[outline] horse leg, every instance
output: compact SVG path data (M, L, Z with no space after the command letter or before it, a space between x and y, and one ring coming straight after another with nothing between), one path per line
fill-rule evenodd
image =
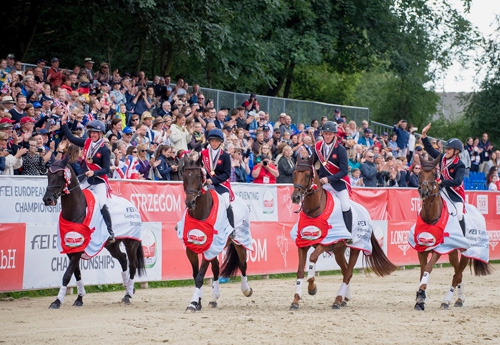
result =
M121 272L123 284L126 289L125 295L122 299L122 302L127 305L131 304L130 303L130 298L132 298L134 291L134 282L130 278L130 272L127 271L127 255L120 250L119 245L120 241L116 241L112 243L108 242L106 248L112 257L116 259L119 263L123 272Z
M248 281L247 272L247 252L245 248L241 245L236 245L235 243L235 248L237 252L239 261L238 262L238 266L240 270L242 275L241 280L241 290L245 297L250 297L253 293L253 289L249 286Z
M433 251L430 260L427 261L429 252L419 252L418 255L421 271L421 279L419 289L416 295L416 303L413 310L417 310L421 311L425 310L425 306L426 294L425 292L427 287L430 274L432 271L435 264L439 259L441 255Z
M321 246L323 245L318 245L311 254L309 260L310 262L308 268L308 274L307 278L308 286L308 294L311 295L315 295L317 292L317 287L315 283L315 275L316 271L315 269L318 258L319 259L320 255L327 251L327 250L332 247Z
M305 271L305 267L307 256L307 252L310 247L303 247L298 249L298 266L297 275L296 288L293 301L290 307L291 310L299 310L299 301L302 296L302 287L304 279Z
M79 264L78 264L75 269L74 276L76 280L77 290L78 295L76 300L74 301L73 306L79 306L77 307L83 306L83 298L86 294L86 293L83 282L81 278L81 272Z
M345 257L345 246L344 250L340 250L334 251L335 255L337 261L341 267L343 277L343 281L338 291L334 302L331 309L340 309L341 306L347 306L347 302L350 298L350 280L352 279L354 267L358 259L360 251L355 249L350 249L349 261L346 264ZM344 267L343 269L339 262L341 262ZM348 299L345 297L349 295Z
M69 283L73 274L74 274L77 268L79 269L79 263L82 253L81 251L80 253L76 253L68 254L69 261L68 266L63 276L62 286L61 286L57 296L56 300L50 304L49 309L59 309L63 302L67 291L67 286ZM83 306L83 300L82 303Z
M217 301L220 296L220 289L219 291L220 286L219 281L220 266L217 256L211 263L211 269L213 274L212 291L212 301L209 302L209 306L213 308L217 308Z
M462 255L460 259L458 257L459 253L455 250L449 254L449 260L455 271L452 280L452 284L450 288L446 294L444 299L441 305L441 309L448 309L452 299L455 289L461 285L463 277L463 272L467 266L470 259ZM455 306L462 307L465 299L464 293L462 288L460 288L458 300L455 302Z
M134 286L135 280L135 276L137 272L138 268L137 251L138 247L142 245L142 243L138 241L130 239L123 240L125 247L127 253L125 257L120 250L122 260L123 258L123 264L120 260L120 264L123 270L125 266L125 270L122 273L122 278L126 288L126 293L122 301L124 304L128 305L130 304L130 300L133 296L135 292L135 288ZM126 270L127 256L129 265L128 270L128 276Z
M454 307L463 307L463 303L465 302L465 294L464 287L464 283L462 280L462 282L458 284L456 289L457 291L457 299L454 304Z
M201 310L202 306L201 303L202 293L201 289L203 285L204 278L210 262L204 259L203 258L198 272L195 278L195 290L191 299L191 301L187 308L185 312L193 312Z

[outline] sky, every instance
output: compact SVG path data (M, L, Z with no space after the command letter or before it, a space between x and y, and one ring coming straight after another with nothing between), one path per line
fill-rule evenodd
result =
M466 68L461 67L459 63L455 63L452 67L445 72L446 76L434 84L436 92L469 92L480 89L474 81L474 77L476 72L472 64ZM493 33L494 29L491 25L494 21L495 15L500 15L500 0L472 0L471 8L469 13L464 13L463 10L460 11L464 16L467 19L485 35ZM460 0L450 0L448 1L458 9L462 8Z

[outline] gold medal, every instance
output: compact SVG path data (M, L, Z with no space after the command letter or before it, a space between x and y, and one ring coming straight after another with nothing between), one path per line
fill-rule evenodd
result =
M213 169L210 173L211 176L214 176L215 175L215 171Z
M326 167L327 165L327 161L325 161L321 164L324 164L322 165Z
M93 162L92 158L87 158L87 162L91 164L93 163Z

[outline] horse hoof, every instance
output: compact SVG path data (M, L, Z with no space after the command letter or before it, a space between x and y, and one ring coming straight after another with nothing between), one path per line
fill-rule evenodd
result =
M449 308L449 304L443 302L442 304L441 302L440 309L443 310L448 310Z
M57 298L57 300L51 303L49 307L49 309L59 309L61 305L61 303Z
M209 302L209 307L214 308L218 307L217 306L217 302L216 301L213 301Z
M127 295L125 295L122 300L122 301L125 305L129 305L132 303L130 302L131 296Z
M333 303L332 308L333 309L340 309L341 308L341 304L335 303Z
M243 292L243 293L245 297L249 297L252 296L253 292L253 290L254 289L250 288L244 291Z
M308 294L311 295L316 295L317 291L317 286L315 285L314 289L310 290L308 290Z
M298 310L299 308L299 304L297 303L292 303L290 307L290 310Z
M340 305L342 307L347 307L348 306L347 301L343 300Z
M424 311L425 309L425 303L416 303L414 307L414 310L419 311Z
M185 313L195 313L197 309L195 306L191 305L190 305L186 308Z
M73 306L79 307L83 306L83 301L78 300L74 300L76 301L73 303Z
M454 303L454 307L463 307L463 302L458 300Z

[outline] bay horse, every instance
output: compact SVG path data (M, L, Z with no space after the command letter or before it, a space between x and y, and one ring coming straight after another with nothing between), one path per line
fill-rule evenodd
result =
M440 245L426 229L423 235L424 241L420 241L419 234L415 240L415 234L423 228L427 228L426 225L417 223L410 232L409 244L418 251L418 256L420 267L420 284L416 296L416 303L413 310L421 311L425 310L426 291L430 274L434 266L442 255L448 254L449 263L454 267L454 273L451 284L439 308L448 310L455 290L457 290L458 297L454 304L455 307L462 307L465 300L465 295L463 285L463 273L468 264L472 264L475 276L485 276L492 273L492 266L488 263L489 245L484 216L472 205L466 204L466 213L465 213L467 229L464 235L458 221L453 215L453 206L448 207L441 191L441 186L437 181L439 174L437 168L441 160L441 155L433 160L426 160L419 155L421 168L419 175L419 195L422 202L422 207L419 214L420 219L427 225L437 225L445 217L449 217L440 232L443 236L443 241ZM426 244L430 243L428 248L420 247L420 243ZM469 242L470 236L474 240ZM456 244L447 244L447 242Z
M195 291L185 312L195 312L202 309L202 294L201 290L206 272L210 263L213 275L212 292L212 299L208 305L213 308L217 307L217 301L220 296L219 285L219 276L229 277L235 274L238 267L241 272L241 289L245 297L250 297L254 291L248 286L247 271L247 248L240 243L245 242L248 246L251 241L248 209L242 202L243 207L235 205L236 199L233 203L235 222L234 238L231 234L232 228L228 226L229 232L222 236L222 244L216 252L206 258L208 252L190 248L190 239L186 240L185 233L194 229L187 229L183 231L184 225L180 226L181 222L185 221L188 216L200 223L206 222L214 206L214 191L208 190L206 184L206 172L202 164L201 156L197 159L192 159L197 156L191 154L189 158L187 154L183 160L183 184L185 195L186 212L182 220L178 225L178 237L184 240L187 256L191 264L195 286ZM221 267L219 267L218 255L222 252L224 246L226 253ZM242 232L248 232L250 242L242 240L238 242ZM226 212L225 208L220 210L225 218ZM243 224L244 231L240 228L237 224ZM199 259L200 253L202 256L201 265Z
M310 295L314 295L318 292L315 280L315 265L321 254L325 252L333 252L336 262L340 267L343 279L331 309L338 309L342 306L346 306L350 296L350 281L352 277L354 268L360 253L360 249L348 246L344 239L340 239L331 244L324 245L317 241L296 241L298 248L298 256L299 260L297 274L296 291L290 309L295 310L299 309L299 301L302 297L302 286L305 274L305 266L309 249L314 246L314 251L310 254L307 279L308 286L307 290ZM304 158L298 154L296 168L293 175L294 189L291 198L293 203L301 205L297 213L301 211L306 217L317 219L324 213L330 193L322 187L313 166L313 157ZM398 268L390 262L380 246L373 233L370 222L361 221L357 222L364 225L365 234L358 233L360 237L366 237L367 245L372 247L371 255L365 255L365 261L377 276L387 276ZM365 218L369 220L369 214L361 205L351 202L351 206L357 205L356 208L352 207L353 214L361 212ZM354 223L352 236L357 232L358 224ZM346 260L346 250L349 247L349 261ZM307 229L297 229L299 234ZM340 214L340 221L344 222ZM314 230L309 235L313 236ZM336 230L329 229L328 232Z
M62 160L54 162L48 170L47 175L48 185L43 199L45 206L55 206L60 196L61 200L61 216L64 220L75 223L80 224L86 219L87 209L87 202L84 193L80 187L78 179L74 171L69 164L69 155ZM125 295L122 300L125 304L129 304L134 292L134 280L136 272L141 277L145 272L145 266L143 250L141 242L135 239L127 238L121 238L117 235L115 243L106 242L105 247L114 258L117 259L122 269L122 274L123 284L126 289ZM84 252L68 253L69 263L62 280L62 285L56 300L48 307L51 309L59 309L64 300L67 288L72 276L75 276L78 294L73 306L83 306L83 297L86 293L83 285L80 267L80 260ZM121 251L119 247L120 243L124 244L126 250L126 254ZM71 175L69 183L67 181L68 170ZM127 275L127 257L129 262L129 271ZM64 239L58 238L59 242ZM116 228L114 233L118 234Z

